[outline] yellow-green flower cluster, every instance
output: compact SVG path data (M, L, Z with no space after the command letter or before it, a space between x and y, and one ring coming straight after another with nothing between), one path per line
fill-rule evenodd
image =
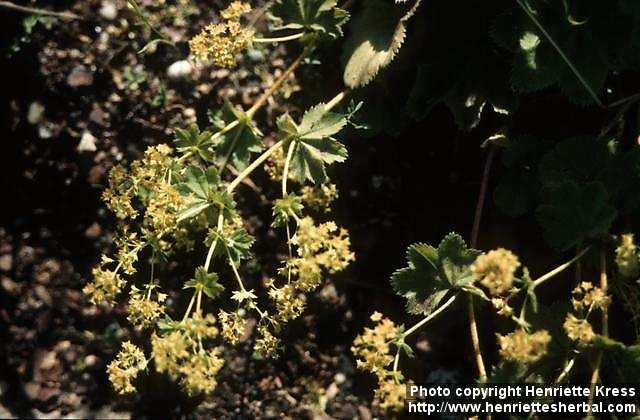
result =
M221 326L221 334L230 344L234 345L238 343L240 339L245 333L247 322L247 320L237 311L230 313L220 310L218 316L219 322Z
M265 162L264 169L267 174L272 181L280 182L282 179L286 158L282 147L277 147L269 156ZM292 178L292 173L290 172L288 177L290 181Z
M400 335L400 331L393 321L387 318L383 318L379 312L374 312L370 318L377 324L372 328L365 328L362 334L355 339L351 349L357 360L357 367L375 374L379 377L387 377L387 366L393 362L395 356L391 354L391 343L395 341Z
M133 189L130 184L128 175L125 169L122 165L116 165L109 171L108 181L109 187L104 190L102 194L102 199L110 210L120 219L133 219L137 217L138 213L133 206L132 201L134 197Z
M109 303L113 303L116 297L121 291L125 284L124 280L117 271L105 269L99 266L92 269L93 281L89 283L83 288L83 292L93 304L99 304L104 302Z
M596 336L589 322L585 319L580 319L572 314L568 314L566 319L563 325L563 327L568 337L572 340L577 342L578 344L583 345L587 344Z
M316 226L313 220L309 216L300 220L296 233L291 242L297 246L298 258L294 259L293 265L298 276L296 287L304 291L313 289L318 286L320 279L315 275L322 267L331 273L340 271L347 267L349 263L355 259L354 253L350 251L350 242L347 231L343 228L338 228L334 222L327 222Z
M153 286L149 286L146 294L136 287L132 286L130 291L129 300L127 308L128 315L127 319L135 326L142 328L147 328L151 326L153 322L161 316L164 312L164 308L163 304L167 297L167 295L163 293L156 293L156 300L152 300L151 291L152 293Z
M492 306L496 309L498 314L503 316L510 317L514 314L513 309L508 303L506 299L502 298L492 298L491 300Z
M277 324L285 323L296 318L301 315L305 308L305 302L304 295L299 292L292 284L288 284L279 288L275 287L271 287L269 291L269 295L276 305L276 314L273 318L273 321Z
M214 326L215 320L211 313L204 317L199 312L195 312L193 316L182 321L176 329L161 336L154 334L152 338L152 350L157 372L166 373L179 379L184 389L191 395L210 392L217 386L216 375L224 363L223 359L219 357L217 350L204 348L203 341L215 338L219 330Z
M117 266L112 270L105 267L115 264L116 260L102 254L100 264L92 270L93 280L83 288L83 292L93 304L108 303L114 303L116 297L122 290L126 283L121 274L121 271L129 275L135 274L136 270L134 265L138 258L138 253L143 245L135 233L129 233L125 228L116 240L117 249L116 254L117 260Z
M595 308L606 308L611 302L610 296L606 295L601 288L593 286L593 284L589 282L581 282L572 292L572 304L575 310L584 310L589 311Z
M278 350L280 346L280 340L270 332L270 331L265 324L258 326L257 330L259 337L255 342L254 347L255 352L259 355L264 358L277 358L278 354Z
M383 380L379 381L377 388L374 395L374 404L381 408L382 410L399 411L403 409L406 398L407 383L402 382L402 376L398 371L394 374L390 375Z
M638 249L634 242L634 238L633 234L625 234L621 236L621 243L616 249L616 263L621 274L626 277L636 278L640 276L640 254L638 253Z
M121 394L125 394L134 392L135 388L132 383L140 371L145 369L147 364L143 351L129 341L122 343L122 347L115 360L110 363L107 368L109 379L116 391Z
M322 211L326 213L330 211L330 207L332 203L338 196L338 192L335 184L331 183L327 183L317 186L303 186L300 192L302 202L308 207L318 211Z
M492 295L500 295L510 290L513 284L514 274L520 264L518 257L508 250L500 248L477 257L471 268L474 275L482 285L486 287Z
M249 12L251 8L248 4L238 1L234 1L227 9L223 10L220 14L223 21L217 24L209 24L198 34L189 41L189 45L191 53L195 59L205 61L211 61L216 65L223 67L232 67L236 65L236 55L248 47L253 39L255 32L251 29L242 27L240 23L241 16Z
M498 342L500 348L499 352L502 357L508 360L516 361L524 363L530 363L535 362L545 355L547 351L547 346L551 339L550 334L545 330L540 330L533 333L529 333L522 329L521 329L507 335L503 335L497 334Z
M374 373L378 380L378 388L375 393L375 403L381 408L387 410L398 410L403 407L406 396L406 384L401 382L402 376L399 372L390 370L389 366L394 360L391 345L397 341L401 334L401 330L389 319L384 318L378 311L371 315L371 320L377 324L372 328L366 328L354 341L351 350L356 357L357 368Z

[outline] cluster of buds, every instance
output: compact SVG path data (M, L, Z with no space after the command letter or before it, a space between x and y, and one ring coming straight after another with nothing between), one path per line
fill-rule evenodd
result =
M192 316L179 323L175 323L169 331L159 335L153 334L152 339L152 350L157 372L166 373L175 378L179 378L184 389L191 395L211 392L217 386L216 375L223 365L225 361L220 357L217 349L206 349L204 343L215 338L218 334L213 315L209 314L205 316L196 311Z
M487 252L477 257L471 268L473 274L480 282L485 287L489 290L490 294L495 296L503 294L512 288L514 279L514 274L520 265L518 257L510 251L502 248Z
M246 49L253 39L255 32L251 29L242 27L240 19L243 15L251 11L250 5L240 1L233 1L226 10L222 10L220 14L222 22L215 24L209 24L198 34L189 41L189 45L191 53L196 60L207 61L212 61L215 65L228 68L236 66L236 56L245 49Z
M566 319L563 325L564 330L569 338L574 341L581 345L586 345L596 336L591 325L586 319L581 319L572 314L568 314Z
M625 277L636 278L640 277L640 254L638 253L638 249L634 242L634 238L633 234L625 234L621 236L621 240L620 244L616 249L616 258L615 260L620 273Z
M547 351L547 347L552 338L547 330L540 330L533 333L529 333L523 329L519 329L507 335L503 335L497 334L498 343L500 348L499 353L505 359L525 363L532 363L537 361L545 355Z
M606 294L603 289L595 286L589 282L581 282L572 292L572 306L577 311L584 311L588 312L596 308L606 308L611 302L611 297Z
M366 328L354 341L351 350L356 358L358 368L373 373L377 377L378 387L375 393L375 403L381 408L387 410L401 410L404 406L404 402L406 398L406 384L402 382L403 378L400 372L388 368L394 360L391 345L399 340L403 330L387 318L383 318L379 312L374 312L370 319L376 323L373 328Z
M137 377L138 373L146 368L147 362L143 351L129 341L123 343L121 349L116 358L108 365L107 372L115 390L121 394L127 394L135 391L132 381Z

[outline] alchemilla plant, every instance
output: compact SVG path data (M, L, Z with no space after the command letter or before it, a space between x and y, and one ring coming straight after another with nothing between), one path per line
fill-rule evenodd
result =
M216 386L216 376L225 361L218 347L222 341L234 346L245 333L249 315L258 317L253 351L262 358L277 358L282 346L279 335L287 323L301 315L306 307L306 295L314 291L326 277L344 270L354 258L347 231L331 221L319 223L305 207L327 211L337 192L326 171L328 165L345 161L347 150L335 137L348 123L351 116L331 111L345 93L310 108L297 120L287 113L277 118L277 141L267 147L262 140L263 135L252 118L318 43L341 35L340 29L348 15L331 1L311 1L302 11L296 2L276 2L271 11L280 29L295 29L297 34L276 38L259 38L253 29L243 26L241 18L252 10L250 4L234 1L220 13L221 23L208 25L189 42L193 59L203 65L234 66L236 57L252 42L274 43L300 39L304 44L303 52L258 100L246 111L230 104L212 116L212 127L202 130L196 125L177 129L173 143L149 147L143 157L126 166L116 166L110 171L108 188L103 191L103 200L119 221L119 235L114 242L114 254L103 256L84 292L94 304L112 304L124 297L129 320L137 329L151 329L151 354L147 355L132 342L125 342L115 360L108 367L109 377L118 393L134 392L134 380L152 361L156 370L177 379L189 394L212 392ZM260 290L247 286L243 277L243 263L251 257L254 239L245 229L243 210L238 207L236 197L238 186L265 164L271 179L280 183L282 195L273 198L273 226L280 230L289 254ZM171 263L177 254L197 250L200 242L208 249L190 278L184 280L182 290L191 297L186 310L176 320L161 278L155 278L159 266ZM150 276L145 282L136 276L139 264L150 264ZM234 303L235 310L214 309L221 299Z
M252 342L255 356L275 359L286 344L279 338L289 322L301 316L311 293L355 259L347 231L331 220L331 203L339 193L331 178L331 165L346 162L349 153L339 137L349 124L360 129L353 115L373 115L372 130L382 119L395 129L402 124L394 116L376 117L376 89L389 89L383 70L400 54L411 20L421 12L429 17L436 40L429 51L402 73L416 78L407 94L389 98L412 118L423 119L440 101L448 107L460 129L472 130L489 111L506 126L483 144L487 154L470 239L451 232L437 244L415 243L407 247L405 266L390 274L390 287L406 304L407 316L421 318L408 328L372 308L369 325L356 337L351 348L357 367L377 378L374 402L381 410L398 411L404 407L406 387L413 380L402 373L407 360L414 357L413 340L432 320L458 308L466 312L470 354L478 383L531 382L561 383L585 375L592 386L603 381L630 381L640 373L640 288L640 254L629 222L640 210L637 186L640 181L640 147L628 118L640 95L604 100L605 94L618 93L605 82L625 70L640 66L640 9L630 0L612 2L587 1L581 6L537 0L482 5L483 16L461 18L471 37L434 23L438 17L460 16L457 2L422 5L420 0L371 0L355 7L354 19L334 0L275 0L256 13L248 3L234 1L189 41L190 58L196 66L233 68L242 55L257 44L297 43L302 51L248 109L229 103L210 114L210 124L175 128L174 141L149 147L140 159L112 169L102 198L119 222L112 254L103 256L84 292L95 305L126 301L127 319L136 329L148 331L150 353L128 341L108 367L109 378L119 393L134 393L136 378L150 367L177 380L190 395L214 391L225 360L221 345L237 345L245 336L250 319L257 319ZM347 32L343 55L345 89L300 113L268 117L278 133L268 140L256 115L302 63L312 63L315 50L342 37ZM597 133L543 140L531 135L510 135L511 118L521 95L555 87L573 104L615 111L612 119ZM491 196L503 217L532 217L550 248L564 255L565 261L540 273L527 269L527 259L504 247L481 250L478 241L486 199ZM243 205L241 184L254 185L250 178L258 170L264 170L266 182L277 182L279 195L267 198L273 208L270 223L279 233L285 257L261 285L248 281L246 273L255 240L245 228L252 209ZM186 305L168 295L174 282L159 275L162 267L180 265L185 252L202 260L180 284ZM636 336L632 344L610 334L609 311L615 305L631 316ZM574 268L576 277L559 303L545 302L538 292ZM477 311L492 311L501 326L487 343ZM490 175L499 155L502 162L492 195ZM262 17L270 22L268 38L255 28ZM347 95L365 99L343 107ZM628 30L610 32L611 21ZM479 69L461 77L462 68ZM453 57L461 45L468 49Z

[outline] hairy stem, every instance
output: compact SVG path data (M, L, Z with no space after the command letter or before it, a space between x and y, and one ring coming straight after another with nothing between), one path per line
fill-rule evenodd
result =
M430 314L422 320L409 329L405 331L402 335L402 339L404 339L416 331L423 326L436 317L455 301L458 295L453 295L443 304L437 309Z
M195 290L188 306L183 317L182 322L187 321L185 320L189 317L190 313L195 301L197 293L197 290Z
M589 251L591 247L587 246L581 251L573 258L567 262L559 266L538 278L533 282L533 287L536 287L542 284L551 278L562 272L576 262L581 258Z
M231 267L235 277L237 281L241 291L245 292L247 290L246 289L242 281L236 266L232 259L230 254L228 252L227 254L229 261L229 263Z
M339 93L333 98L324 106L327 111L330 110L342 101L349 91L348 90L344 90Z
M266 102L281 86L290 75L300 64L305 57L313 50L313 46L311 45L305 47L303 51L289 66L269 88L264 92L247 112L246 115L250 120L255 114Z
M233 192L238 185L258 167L277 149L282 146L282 141L278 141L278 142L274 144L261 155L244 170L229 184L227 188L227 192L229 193Z
M560 374L555 381L556 384L562 383L569 373L573 367L575 363L577 357L573 357L566 365Z
M83 18L76 14L69 12L59 12L51 11L44 9L22 6L9 1L0 1L0 7L1 7L21 12L32 14L55 17L65 19L71 19L82 20Z
M209 248L205 262L204 268L207 273L210 266L213 254L216 248L218 239L216 237ZM224 218L221 212L218 218L217 231L222 231L223 226Z
M518 4L551 44L580 82L585 88L598 106L604 107L603 103L600 100L591 85L589 84L569 58L551 36L537 18L532 10L521 0L515 0Z
M479 231L489 178L491 166L495 155L495 147L491 146L485 164L479 193L472 227L471 240L471 247L474 248L477 246ZM486 370L480 346L477 324L475 315L474 300L473 295L469 295L468 300L468 321L471 341L480 381L484 382L487 378Z
M297 33L292 35L280 37L270 38L255 38L254 37L253 42L258 43L268 43L283 42L298 39L304 36L306 34L303 32L299 33Z
M597 353L594 369L592 373L591 380L589 404L593 403L593 398L596 384L599 382L600 376L600 371L603 355L603 350L601 350ZM600 252L600 287L605 295L608 293L608 281L606 269L606 249L603 243ZM601 334L605 337L609 337L608 318L608 310L606 306L601 306L602 316Z

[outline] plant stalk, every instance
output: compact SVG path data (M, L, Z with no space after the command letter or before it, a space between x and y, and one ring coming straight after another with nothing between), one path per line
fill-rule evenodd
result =
M430 314L422 320L406 331L402 334L402 338L404 339L416 331L424 325L433 319L437 316L453 303L457 297L457 295L453 295L443 304L437 309Z
M260 43L270 43L283 42L298 39L304 36L306 34L303 32L299 33L297 33L292 35L280 37L270 38L255 38L254 37L253 42Z

